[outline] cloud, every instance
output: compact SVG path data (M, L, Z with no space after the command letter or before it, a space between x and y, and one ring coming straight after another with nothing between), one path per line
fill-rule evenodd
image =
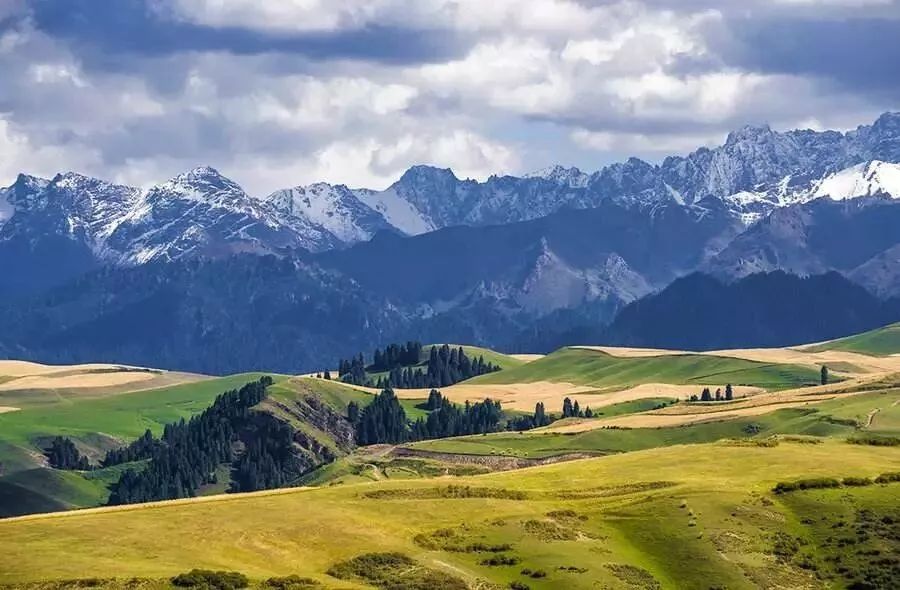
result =
M869 0L277 0L0 0L0 185L22 170L49 175L66 168L141 185L157 182L198 164L212 164L259 196L282 187L322 180L378 188L388 185L409 165L423 163L452 167L459 175L483 178L493 173L520 173L558 162L590 169L632 155L653 159L719 142L737 125L767 122L780 129L800 126L852 128L899 104L900 82L892 74L900 58L898 3Z

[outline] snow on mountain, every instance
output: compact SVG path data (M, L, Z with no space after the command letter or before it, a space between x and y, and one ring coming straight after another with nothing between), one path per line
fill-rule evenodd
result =
M435 230L435 225L430 221L411 203L398 195L396 190L390 188L384 191L376 191L368 189L357 189L352 192L364 203L383 216L386 221L402 232L408 235L417 235Z
M264 199L279 210L293 217L304 218L325 228L344 243L350 244L370 239L378 231L395 228L396 224L389 223L382 214L361 200L358 195L343 185L334 186L324 183L318 183L305 187L299 186L294 188L277 191Z
M191 170L145 192L68 172L49 180L21 175L13 186L0 190L0 241L18 236L57 235L83 243L102 260L128 264L193 255L214 256L235 251L278 252L288 247L319 251L359 243L388 228L412 236L455 225L497 225L542 218L564 208L580 209L595 208L608 201L652 214L661 205L684 207L701 213L720 205L745 226L754 224L779 208L825 196L842 199L882 192L900 198L900 113L886 113L872 124L847 132L799 130L781 133L766 126L747 126L730 133L722 146L702 149L653 164L634 158L606 166L591 174L557 165L522 176L493 176L483 182L458 178L451 170L428 166L412 166L387 190L350 189L342 185L315 184L280 190L262 200L249 196L238 185L207 166Z
M870 162L858 164L833 174L829 175L816 184L813 197L828 197L839 200L884 193L896 198L900 198L900 164L890 163L875 160Z
M138 264L157 259L175 260L187 255L216 256L236 252L272 253L287 248L305 248L314 251L336 247L341 242L326 229L306 219L283 219L272 204L249 196L235 183L211 167L200 167L180 175L147 191L123 218L107 241L108 250L118 255L121 263Z
M566 185L572 188L584 188L587 184L590 176L575 167L566 167L559 165L553 165L525 175L524 178L539 178Z

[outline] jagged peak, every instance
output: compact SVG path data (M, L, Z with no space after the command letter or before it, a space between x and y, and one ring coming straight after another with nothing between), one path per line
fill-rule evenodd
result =
M39 188L43 188L50 184L50 180L45 178L26 174L24 173L18 173L16 180L10 188L18 186L20 187Z
M761 125L747 124L729 133L726 139L726 145L732 145L739 143L773 135L774 133L768 124L759 124Z
M398 182L402 183L411 182L416 182L426 180L459 181L458 177L453 173L452 169L421 164L410 167L401 177Z
M227 179L214 167L207 165L198 166L188 171L182 173L171 179L174 181L187 181L204 180L214 178L219 179L217 178Z

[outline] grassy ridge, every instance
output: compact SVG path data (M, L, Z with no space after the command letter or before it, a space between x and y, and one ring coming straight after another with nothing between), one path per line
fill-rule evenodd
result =
M324 573L336 563L374 550L403 552L428 567L440 569L471 581L479 579L506 586L515 579L534 589L617 587L708 588L718 583L731 589L804 586L811 574L791 561L779 562L774 555L779 534L808 537L804 552L817 553L816 536L793 516L802 509L770 493L776 482L797 477L852 476L866 477L900 469L900 451L845 444L835 441L817 445L782 444L774 448L738 447L719 444L674 447L504 473L439 480L394 481L225 498L215 502L195 502L27 520L0 521L0 582L83 577L165 577L197 567L238 570L259 581L269 576L295 574L318 579L328 587L346 587ZM845 489L833 497L813 496L813 502L849 502L853 510L871 507L878 519L896 506L884 500L897 489L883 485L863 490ZM445 550L448 537L465 544L510 545L506 554L519 560L515 567L486 565L485 554ZM522 578L522 568L545 571L544 579ZM450 493L449 483L468 487L469 493ZM438 528L452 531L435 537ZM115 548L108 541L114 530Z
M0 415L0 516L37 512L43 512L98 505L105 502L109 494L108 485L118 478L121 468L103 469L88 473L52 470L44 467L41 446L51 437L59 435L69 436L99 459L111 445L139 437L147 428L159 435L165 424L189 417L206 409L219 394L259 378L262 374L252 373L188 383L159 389L141 391L100 398L62 399L58 403L25 408L19 411Z
M875 392L821 403L811 407L778 410L764 415L725 421L704 423L670 428L646 429L598 429L575 434L549 433L503 433L426 441L412 445L419 449L438 452L480 455L502 455L537 458L576 452L620 453L681 444L705 443L728 438L764 438L777 434L794 434L820 436L849 436L864 424L869 413L876 409L880 412L889 412L883 428L873 419L874 433L893 434L899 431L891 426L900 406L891 405L900 401L900 389L887 392Z
M876 356L885 356L900 353L900 323L896 323L884 327L860 334L839 339L809 348L811 352L838 350L861 353Z
M727 383L762 387L771 390L791 388L818 382L819 376L816 370L798 365L763 363L741 359L697 354L671 355L648 357L616 357L600 351L574 348L564 348L545 357L512 369L475 378L467 382L488 384L525 383L541 381L568 382L610 389L623 389L645 383L720 385Z
M118 438L131 439L138 437L148 428L158 435L166 423L189 417L209 406L217 395L227 390L236 388L263 375L262 373L248 373L152 390L146 390L98 399L87 399L74 403L63 403L35 408L28 408L15 412L0 414L0 441L18 445L30 445L37 437L63 435L75 437L99 433Z
M510 369L525 365L526 361L521 360L509 355L485 348L470 345L448 344L452 348L458 348L461 346L466 355L470 358L476 358L482 355L486 363L491 363L503 369ZM423 346L423 361L427 361L431 346L442 346L441 344Z

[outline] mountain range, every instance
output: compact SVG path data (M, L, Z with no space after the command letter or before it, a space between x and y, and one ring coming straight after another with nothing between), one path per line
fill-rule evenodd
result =
M17 331L54 317L71 330L91 328L118 351L115 360L186 368L187 343L150 359L128 347L116 318L141 316L142 305L156 311L175 305L180 328L202 331L208 339L190 340L192 346L222 347L208 338L241 338L250 326L223 325L260 319L236 308L267 303L273 316L305 330L272 368L305 368L296 348L329 338L339 330L349 352L403 331L431 341L455 339L513 349L546 342L560 334L607 325L621 309L697 271L727 283L750 275L781 270L804 277L836 271L883 301L900 293L900 113L886 113L870 124L848 132L800 130L781 133L764 126L746 127L729 134L724 144L652 164L633 158L590 173L557 165L522 177L493 176L483 182L459 179L448 169L415 165L384 191L320 183L283 189L266 196L252 196L211 167L197 168L147 190L124 186L68 172L48 180L23 174L0 193L0 288L8 318L0 345L5 354L78 361L57 350L66 340L57 329L42 344ZM223 352L222 361L197 367L208 372L229 371L244 364ZM263 269L272 269L285 294L271 292ZM78 299L78 312L66 318L65 298ZM161 326L133 326L135 335ZM225 290L209 301L215 283ZM348 330L358 335L358 343L346 339Z

